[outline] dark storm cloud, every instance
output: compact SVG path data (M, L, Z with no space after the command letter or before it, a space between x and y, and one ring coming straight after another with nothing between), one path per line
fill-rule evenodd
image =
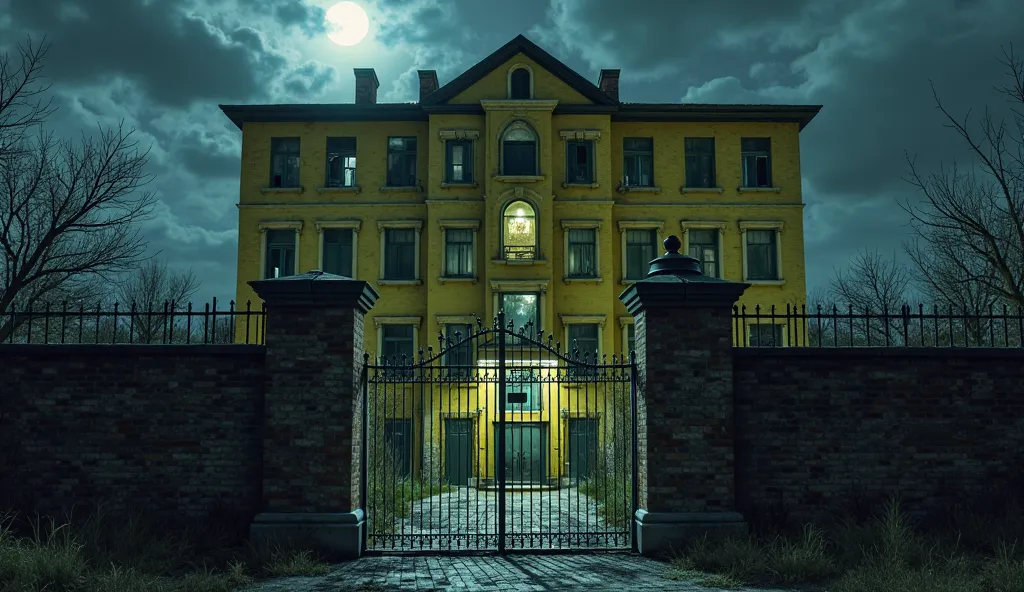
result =
M283 82L285 91L290 94L297 97L307 97L321 93L330 84L336 79L336 69L314 62L308 62L291 70L285 77Z

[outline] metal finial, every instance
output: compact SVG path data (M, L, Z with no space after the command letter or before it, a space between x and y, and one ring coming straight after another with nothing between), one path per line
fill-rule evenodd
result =
M679 255L679 249L683 246L680 240L676 235L671 235L664 239L663 244L666 250L666 254L672 254Z

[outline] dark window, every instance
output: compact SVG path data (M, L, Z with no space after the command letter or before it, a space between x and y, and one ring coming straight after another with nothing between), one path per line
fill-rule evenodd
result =
M444 277L474 277L473 254L474 230L449 228L445 232L445 260Z
M529 71L525 68L518 68L511 73L510 87L510 99L519 99L517 100L531 99L531 76Z
M322 271L329 273L348 277L352 277L353 268L353 243L354 233L352 229L326 228L323 232L323 256Z
M535 336L539 330L539 295L535 293L502 293L500 301L500 305L505 314L506 326L511 322L513 331L518 335L521 329L525 328L528 335Z
M720 278L718 244L718 231L711 229L692 229L688 231L689 255L697 259L701 263L703 275L711 277Z
M623 182L625 186L642 187L648 187L653 186L653 138L624 138L624 161L623 165L624 177Z
M649 270L650 262L657 257L657 239L655 230L640 229L642 230L626 230L626 262L625 279L630 280L636 280L645 278Z
M714 143L714 138L686 138L684 141L686 177L686 187L707 188L716 186L715 172Z
M567 159L567 183L574 184L589 184L594 182L593 142L589 141L566 141Z
M472 342L473 326L468 324L449 324L445 326L446 343L444 345L445 352L444 363L449 369L449 376L465 378L471 376L472 354Z
M752 324L748 326L748 345L758 347L781 347L783 344L783 326L778 324Z
M410 419L384 419L384 437L388 453L392 456L393 468L397 477L407 479L411 477L412 424Z
M292 188L299 187L300 147L300 138L271 138L271 187L286 188Z
M509 176L532 176L537 175L537 136L531 128L523 122L518 121L511 124L505 131L502 137L502 174Z
M356 183L356 139L351 137L327 138L327 170L326 187L353 187Z
M382 365L396 367L387 372L388 376L395 378L411 376L412 372L411 366L415 364L415 355L414 330L413 325L386 324L381 327L381 349Z
M473 183L473 168L472 141L450 140L446 142L446 182L456 184L469 184Z
M626 344L627 350L625 353L627 362L629 359L629 355L636 351L636 341L635 324L628 324L626 327Z
M532 260L536 257L537 229L535 212L529 204L523 201L515 201L506 206L503 216L503 253L506 260Z
M776 244L777 236L776 230L746 230L747 254L747 280L778 280L777 248Z
M417 185L416 171L417 149L417 139L413 137L388 137L388 156L387 185L394 187L411 187Z
M416 280L416 231L412 229L385 228L384 280Z
M771 187L770 138L741 138L741 151L743 183L743 187Z
M597 276L596 255L597 248L596 241L596 231L592 229L568 229L568 250L567 254L568 264L568 276L578 278L592 278Z
M569 324L568 329L569 351L574 359L578 356L579 361L591 365L596 365L598 361L599 340L598 336L599 332L597 324ZM581 378L589 376L596 376L596 367L580 366L570 366L569 371L570 378Z
M288 229L272 229L266 231L266 251L265 278L284 277L295 275L296 231Z

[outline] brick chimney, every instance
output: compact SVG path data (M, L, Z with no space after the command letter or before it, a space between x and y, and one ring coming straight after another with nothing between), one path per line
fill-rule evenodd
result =
M427 96L439 88L439 84L437 74L435 70L418 70L419 84L419 101L422 103Z
M619 83L620 69L601 69L598 84L599 88L617 102L619 101Z
M379 86L379 82L373 68L354 68L356 85L355 92L355 104L376 104L377 100L377 90Z

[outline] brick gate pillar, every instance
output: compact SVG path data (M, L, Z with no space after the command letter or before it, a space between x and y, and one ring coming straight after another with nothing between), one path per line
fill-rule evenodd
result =
M619 296L634 319L638 368L639 506L634 524L639 550L643 555L657 555L682 545L693 536L747 533L747 524L735 507L732 326L732 306L749 285L703 276L697 259L677 253L682 244L675 235L665 239L666 254L652 261L648 277L633 284Z
M248 282L266 305L266 383L263 415L264 419L262 510L250 527L250 539L256 542L282 537L313 546L340 557L358 557L363 549L365 522L360 491L362 422L361 373L363 362L364 316L376 302L378 293L364 281L328 274L315 270L302 275Z

